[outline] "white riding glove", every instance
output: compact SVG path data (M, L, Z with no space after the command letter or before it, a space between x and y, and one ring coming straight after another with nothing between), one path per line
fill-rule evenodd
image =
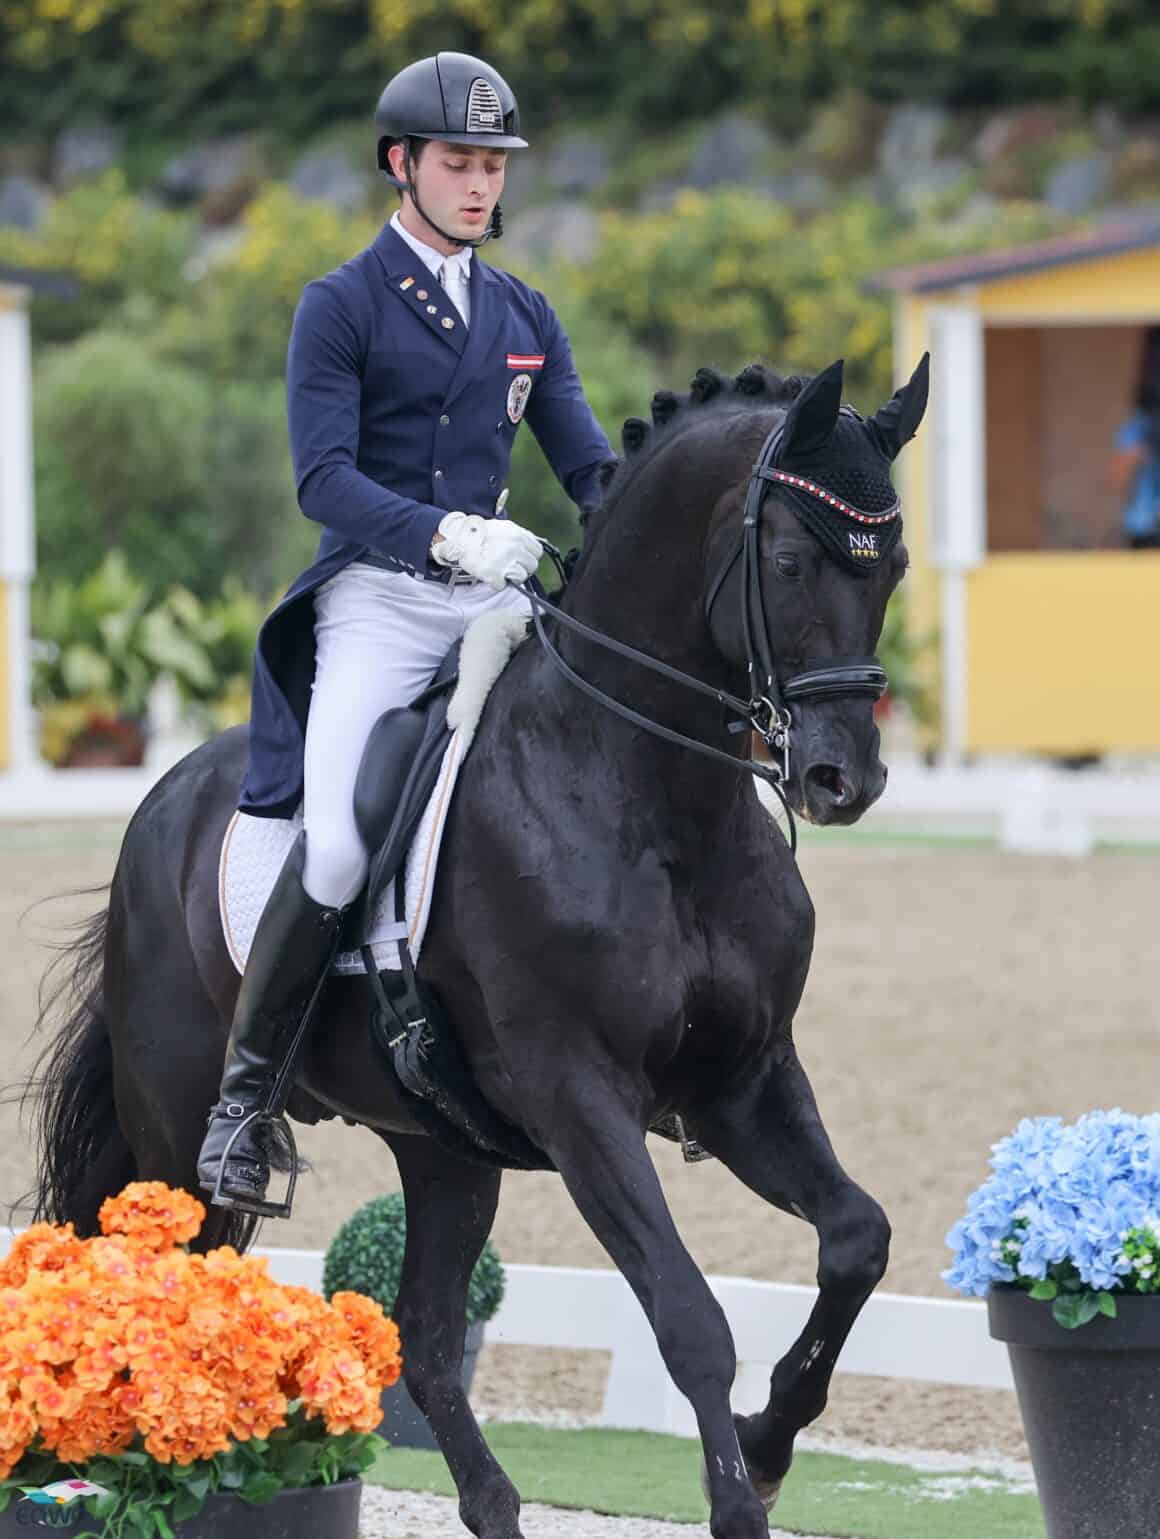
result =
M439 564L458 567L473 577L486 582L498 591L503 589L507 581L524 582L535 572L542 555L542 544L534 534L507 519L491 519L456 511L446 514L438 526L438 535L431 547L432 558Z

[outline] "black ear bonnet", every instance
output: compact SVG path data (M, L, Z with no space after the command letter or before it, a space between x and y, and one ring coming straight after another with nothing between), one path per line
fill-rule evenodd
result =
M901 536L901 505L889 475L893 458L918 427L925 408L928 390L928 360L925 354L910 381L870 420L863 419L851 406L841 406L842 365L840 361L813 378L787 412L782 437L770 471L771 489L783 496L830 555L848 570L867 576L891 552Z

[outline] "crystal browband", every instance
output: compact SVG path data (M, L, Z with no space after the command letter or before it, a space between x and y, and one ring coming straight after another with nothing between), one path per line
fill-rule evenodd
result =
M868 514L856 509L812 480L771 467L765 473L768 479L780 482L811 494L846 516L862 524L877 525L892 521L899 516L901 505L898 499L887 512L879 514Z

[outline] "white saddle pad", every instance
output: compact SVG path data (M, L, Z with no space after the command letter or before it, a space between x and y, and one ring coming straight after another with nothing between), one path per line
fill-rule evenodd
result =
M236 812L223 839L219 871L219 891L223 930L230 956L240 974L244 970L260 915L290 850L302 828L301 811L290 819L263 818ZM399 970L397 939L405 932L413 959L418 960L429 915L442 836L463 752L461 733L454 733L447 747L434 791L425 810L407 858L405 873L405 924L395 920L395 881L389 883L377 905L368 937L379 970ZM348 975L366 972L360 952L350 951L337 954L331 971Z
M527 630L523 612L504 609L481 616L466 631L460 657L460 679L448 707L448 723L453 729L433 791L409 851L405 869L405 926L395 919L395 882L386 887L374 914L369 939L378 970L399 970L397 939L405 929L413 959L418 961L430 911L443 832L459 770L470 746L489 690ZM244 969L258 921L275 881L303 825L300 812L290 819L262 818L236 812L225 833L219 861L219 904L224 936L232 961L240 974ZM366 972L359 951L339 953L331 971L348 975Z

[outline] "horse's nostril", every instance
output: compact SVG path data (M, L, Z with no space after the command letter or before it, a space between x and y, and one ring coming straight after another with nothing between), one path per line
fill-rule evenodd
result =
M810 766L806 773L807 785L820 792L837 805L843 805L852 800L853 789L849 780L837 766L826 764L815 764Z

